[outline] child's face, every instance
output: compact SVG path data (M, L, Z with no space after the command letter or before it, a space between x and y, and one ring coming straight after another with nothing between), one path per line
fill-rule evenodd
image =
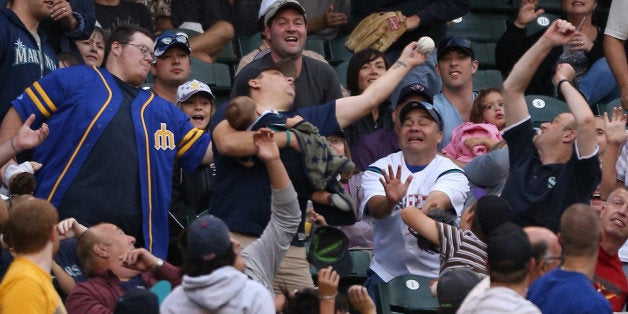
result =
M331 135L327 137L327 139L338 155L342 156L346 155L344 139L336 135Z
M500 92L491 92L485 96L482 106L482 120L486 123L494 124L500 131L505 125L505 120L503 106L503 98Z
M204 93L196 93L185 101L180 103L181 108L184 113L190 117L190 122L197 128L204 130L207 128L210 119L213 112L212 102L208 96Z

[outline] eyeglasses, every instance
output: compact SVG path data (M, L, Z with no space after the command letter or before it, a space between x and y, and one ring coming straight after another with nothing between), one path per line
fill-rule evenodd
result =
M155 60L155 56L153 52L149 50L149 48L143 45L136 44L130 43L124 43L120 42L120 44L125 45L130 45L135 47L139 49L142 54L146 57L150 57L151 58L151 62Z

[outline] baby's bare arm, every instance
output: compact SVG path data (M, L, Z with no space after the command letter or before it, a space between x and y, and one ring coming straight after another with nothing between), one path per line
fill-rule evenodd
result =
M286 122L286 126L287 128L291 128L295 126L298 123L304 120L303 119L301 116L297 115L295 115L295 116L291 118L287 118Z

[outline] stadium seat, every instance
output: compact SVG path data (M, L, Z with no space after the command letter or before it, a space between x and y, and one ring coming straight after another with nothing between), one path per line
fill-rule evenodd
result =
M324 40L318 39L308 39L306 42L305 49L313 51L321 55L326 58L326 54L325 49L326 42Z
M261 33L257 33L247 38L239 38L237 39L238 45L237 44L238 52L238 56L243 57L260 46L262 42Z
M471 0L471 11L475 13L500 13L511 14L517 12L514 7L511 0Z
M168 32L181 33L187 34L188 38L191 38L201 33L192 30L180 28L174 28L176 29L172 29L168 30Z
M472 40L472 46L475 56L475 57L478 62L481 69L496 69L495 56L495 51L496 43L487 43L473 42Z
M545 13L541 15L534 21L526 26L526 34L529 36L533 34L542 30L545 30L555 19L559 18L559 16L553 14Z
M611 101L607 103L598 103L597 106L597 114L602 115L606 111L609 115L609 119L611 115L613 106L614 107L621 107L621 100L622 99L618 98L616 99ZM625 109L623 113L628 113Z
M340 279L346 281L351 281L357 284L362 284L366 280L367 276L367 272L370 266L371 258L371 252L365 250L355 249L350 249L349 253L352 259L352 263L353 263L351 272L345 276Z
M335 68L339 81L340 82L342 86L347 87L346 80L348 65L348 63L350 62L346 61L335 66Z
M568 106L565 102L550 96L542 95L527 95L525 96L528 109L533 123L536 127L540 126L544 122L552 121L558 114L566 112L570 112Z
M447 34L450 35L456 34L462 36L467 37L471 40L482 42L497 42L501 36L506 30L506 24L507 16L480 16L470 12L462 17L453 20L451 25L448 29Z
M329 53L327 57L329 63L333 66L337 65L345 61L349 61L352 57L353 53L345 48L344 44L348 36L343 36L330 41L329 42Z
M429 286L431 282L430 278L413 275L405 275L394 278L389 283L378 283L375 288L375 293L377 312L381 314L396 313L434 313L438 310L439 304L437 299L432 294Z
M489 88L493 88L502 89L503 80L501 72L497 70L478 70L473 76L473 87L474 91L478 91Z
M226 92L231 90L231 78L228 64L214 63L212 64L201 61L196 58L192 57L191 71L189 79L196 79L205 83L208 84L214 93L219 92Z

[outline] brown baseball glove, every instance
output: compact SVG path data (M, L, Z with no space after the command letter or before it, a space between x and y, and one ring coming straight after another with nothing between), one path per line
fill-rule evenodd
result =
M354 52L354 53L370 47L378 50L384 52L406 31L405 18L399 10L392 12L387 12L373 13L362 20L355 28L345 43L346 48Z

